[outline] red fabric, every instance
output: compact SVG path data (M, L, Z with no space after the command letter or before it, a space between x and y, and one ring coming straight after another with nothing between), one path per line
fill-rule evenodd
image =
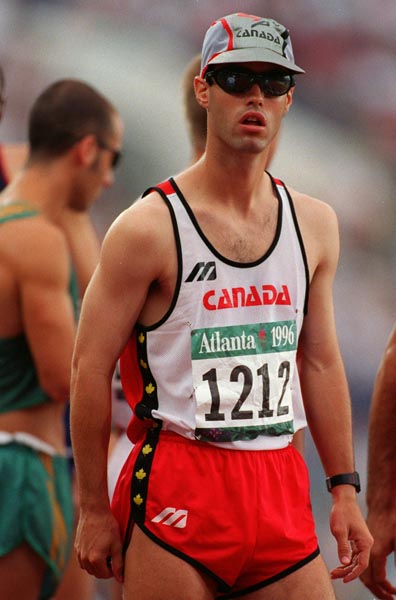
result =
M270 451L242 451L223 449L202 442L190 441L170 432L161 432L158 445L152 449L153 456L146 502L144 523L142 529L167 545L186 560L200 565L218 580L235 591L254 586L274 577L282 577L282 573L306 559L318 549L310 503L308 473L301 455L292 447ZM131 484L141 464L138 459L142 446L149 450L146 439L135 447L125 465L115 491L113 502L113 511L125 536L135 494Z

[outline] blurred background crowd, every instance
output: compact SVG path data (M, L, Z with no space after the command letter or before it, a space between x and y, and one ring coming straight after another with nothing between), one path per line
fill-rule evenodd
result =
M111 98L127 124L123 160L114 188L105 192L93 210L98 233L102 238L113 219L149 186L182 169L191 158L183 111L181 75L190 58L200 50L203 36L212 19L238 11L275 18L290 29L297 63L306 70L306 75L298 76L293 108L284 122L280 145L270 171L291 186L323 199L335 208L340 222L341 255L335 290L336 315L340 341L352 393L357 466L365 485L367 420L374 376L395 315L396 267L396 203L394 198L396 154L396 0L215 0L31 0L0 0L0 60L5 72L7 104L0 134L2 142L24 141L29 106L45 86L62 77L77 77L87 81ZM311 471L313 503L322 550L331 568L338 562L328 529L328 503L322 471L308 435L307 456ZM363 600L372 598L359 582L348 586L336 584L340 600Z

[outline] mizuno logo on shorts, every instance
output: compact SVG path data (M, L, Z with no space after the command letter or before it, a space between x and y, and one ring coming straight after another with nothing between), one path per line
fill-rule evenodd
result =
M182 528L186 527L187 522L188 510L178 509L172 507L168 507L163 510L155 517L151 521L154 523L161 523L164 525L173 526L178 528Z

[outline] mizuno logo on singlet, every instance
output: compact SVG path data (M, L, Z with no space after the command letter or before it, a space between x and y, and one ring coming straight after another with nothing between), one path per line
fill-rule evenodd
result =
M186 282L210 280L215 280L217 276L216 269L216 265L214 261L206 262L197 262L193 269L185 281Z
M163 510L155 517L151 521L154 523L161 523L164 525L173 526L179 528L185 528L187 523L188 510L178 509L172 507L168 507Z
M289 291L287 285L281 285L278 290L274 285L264 284L260 288L252 285L247 288L241 287L235 287L228 289L223 288L219 291L214 290L210 290L204 294L202 301L205 308L212 311L214 310L229 309L249 306L274 305L291 305L291 301Z

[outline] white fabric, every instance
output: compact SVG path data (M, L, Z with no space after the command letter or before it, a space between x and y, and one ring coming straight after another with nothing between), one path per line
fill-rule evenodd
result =
M163 429L169 429L191 439L204 439L201 426L206 424L218 446L250 450L284 448L292 439L292 433L286 429L287 423L296 431L306 425L295 359L297 342L303 321L307 287L307 277L305 255L285 188L278 183L279 215L277 233L267 254L253 263L237 263L222 257L205 238L181 195L170 193L168 198L177 221L176 241L181 253L181 277L174 308L163 321L147 330L142 337L146 345L148 365L153 379L147 389L155 389L158 405L151 413L163 422ZM244 431L254 430L258 425L263 431L253 439L231 437L234 428ZM221 406L215 408L216 395ZM269 388L270 398L264 398Z
M25 445L37 451L53 456L59 454L53 446L30 434L25 432L12 432L0 431L0 445L5 445L10 443L15 442L19 444Z

